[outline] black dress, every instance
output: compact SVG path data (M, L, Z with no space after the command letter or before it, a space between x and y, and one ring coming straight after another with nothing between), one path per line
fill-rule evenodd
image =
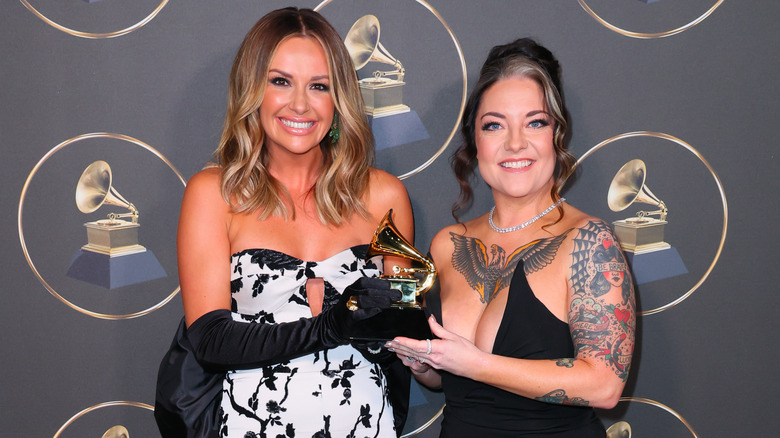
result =
M440 438L475 437L494 438L509 437L539 437L604 438L607 433L592 408L545 403L514 394L507 391L446 372L442 372L442 383L446 405L444 410ZM573 346L568 325L557 318L535 297L526 279L522 261L516 267L508 292L507 304L495 340L492 353L503 356L530 359L553 359L574 357ZM433 291L426 296L427 308L441 321L441 301L437 293Z

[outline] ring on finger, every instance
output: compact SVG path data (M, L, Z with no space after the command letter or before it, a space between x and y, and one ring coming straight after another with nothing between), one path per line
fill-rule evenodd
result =
M419 360L418 360L420 364L424 364L425 363L425 359L423 358L419 358Z
M431 340L430 339L426 339L427 345L427 349L426 353L427 355L431 354L432 348Z

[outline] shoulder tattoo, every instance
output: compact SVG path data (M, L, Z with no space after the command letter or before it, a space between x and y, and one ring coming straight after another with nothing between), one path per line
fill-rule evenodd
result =
M592 221L580 229L573 241L572 262L570 284L573 291L569 310L569 323L575 354L602 358L624 382L627 378L634 345L635 315L635 305L630 273L622 252L610 228L603 222ZM611 291L620 292L611 294L608 300L606 294Z

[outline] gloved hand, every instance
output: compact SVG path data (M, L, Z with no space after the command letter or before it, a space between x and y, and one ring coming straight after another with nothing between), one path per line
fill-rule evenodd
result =
M402 296L401 292L390 287L390 281L378 278L362 277L345 289L337 303L333 306L325 310L321 316L326 320L326 325L330 330L332 335L341 343L348 343L351 335L356 324L377 314L390 307L393 301L400 300ZM357 310L349 310L349 303L353 296L357 306Z
M216 371L248 369L282 362L327 348L349 343L350 332L356 323L375 315L390 306L391 302L401 298L401 292L390 288L388 281L374 278L362 277L346 289L336 304L325 309L319 316L275 324L265 323L247 323L234 321L229 310L219 309L206 313L191 324L186 335L192 345L196 357L203 367ZM346 307L351 296L355 296L360 309L352 312Z

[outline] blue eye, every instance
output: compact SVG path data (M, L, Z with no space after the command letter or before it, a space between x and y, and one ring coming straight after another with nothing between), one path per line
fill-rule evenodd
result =
M487 122L482 125L481 129L484 131L494 131L498 129L501 127L499 123L493 122Z
M550 123L546 120L542 119L538 119L529 123L529 127L534 128L542 128L548 126L549 126Z

